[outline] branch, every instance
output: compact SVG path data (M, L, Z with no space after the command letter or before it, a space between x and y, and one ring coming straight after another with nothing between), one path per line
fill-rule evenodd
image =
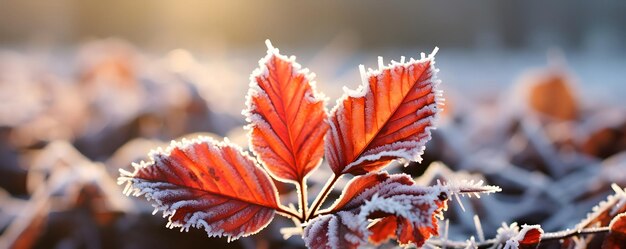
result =
M558 240L561 239L573 236L601 233L608 233L610 230L608 226L606 227L599 227L589 228L578 230L574 230L570 229L563 231L557 232L547 233L542 236L542 241Z
M592 234L609 233L609 227L600 227L598 228L589 228L578 230L570 230L570 229L562 231L549 233L542 235L540 244L545 241L558 240L574 236L578 236L583 235ZM432 239L426 242L436 246L450 248L466 248L469 242L465 241L455 241L449 240L445 241ZM474 243L479 248L486 248L494 245L497 243L501 243L494 238L481 242Z

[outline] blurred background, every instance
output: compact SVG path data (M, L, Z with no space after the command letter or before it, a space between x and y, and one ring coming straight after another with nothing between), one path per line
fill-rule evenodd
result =
M303 247L301 238L282 239L279 229L293 225L281 216L261 234L226 244L226 240L209 238L200 230L183 233L165 228L166 220L152 213L150 204L140 199L124 197L116 183L119 168L130 169L130 163L143 160L150 149L167 145L170 140L202 134L218 137L227 136L233 141L247 147L242 114L250 73L265 54L264 39L268 39L286 55L297 55L298 62L317 74L318 89L330 97L329 106L342 94L342 86L354 88L361 83L357 65L377 66L377 56L384 56L386 64L403 56L419 58L419 51L428 53L438 46L437 65L447 104L439 125L427 147L423 163L404 168L395 166L388 171L410 173L424 183L460 175L482 179L502 187L505 192L465 203L466 213L453 204L449 212L451 237L462 241L475 234L472 216L477 213L489 238L503 222L539 224L548 232L573 227L599 202L614 193L610 184L626 185L626 2L622 1L449 1L275 1L253 2L225 1L82 1L78 0L28 1L0 0L0 248L146 248L199 247L260 248ZM309 181L314 194L331 173L324 164ZM290 186L281 185L283 203L297 202ZM602 239L579 242L592 249ZM544 248L559 247L548 242Z

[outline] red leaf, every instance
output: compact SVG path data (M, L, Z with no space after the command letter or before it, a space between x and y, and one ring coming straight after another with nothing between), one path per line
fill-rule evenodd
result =
M328 128L326 121L327 115L324 104L324 98L316 92L312 74L308 74L308 70L303 68L296 62L294 57L289 58L282 55L267 41L268 50L267 55L259 61L260 68L253 72L247 99L247 108L244 112L250 125L251 148L273 177L282 181L290 181L298 183L320 164L324 153L324 137Z
M609 225L610 231L608 235L602 245L602 249L622 249L626 248L626 213L621 213L614 218Z
M519 240L519 249L534 249L538 247L541 240L541 236L543 235L543 230L538 225L536 226L522 226L522 231L521 229L520 234L524 234L521 240Z
M204 228L209 236L228 236L230 240L256 233L270 223L279 205L276 188L267 174L255 162L253 158L242 152L240 148L226 141L220 143L208 137L203 137L190 141L185 140L181 143L174 143L164 151L160 149L150 154L152 161L147 163L133 164L136 169L133 173L122 171L122 176L118 179L118 183L127 183L124 193L139 196L144 195L149 200L154 200L155 212L159 210L163 211L163 216L169 218L168 227L181 227L181 230L187 230L191 227Z
M536 249L539 245L542 236L544 232L539 225L522 225L522 228L516 236L506 241L504 248L529 249Z
M348 173L355 174L364 174L368 172L379 170L385 166L392 160L400 158L413 161L420 161L423 153L425 144L430 138L430 129L433 129L434 116L439 110L438 104L440 92L435 88L439 81L435 77L434 56L435 52L429 56L418 61L412 59L407 63L393 63L388 66L383 66L380 58L380 70L371 71L366 74L362 68L363 85L359 87L356 91L345 89L346 92L331 112L330 121L330 130L327 135L326 142L326 156L332 169L336 175Z
M373 234L368 238L377 244L395 236L402 245L414 243L419 247L431 236L439 234L435 217L440 215L447 202L448 191L445 186L422 187L416 186L410 176L401 174L388 175L385 171L356 177L349 182L342 195L328 211L322 211L323 215L313 220L310 225L321 222L338 213L348 212L359 215L350 222L357 222L361 224L370 224L369 219L381 219L375 221L368 232L361 231L360 234ZM311 233L305 233L305 239L313 240Z

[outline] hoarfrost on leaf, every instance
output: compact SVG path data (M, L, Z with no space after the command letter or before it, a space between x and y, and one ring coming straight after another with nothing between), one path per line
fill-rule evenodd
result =
M309 225L305 228L303 237L306 245L310 248L356 248L367 243L367 239L369 235L365 221L359 219L359 217L353 213L344 211L334 214L322 215L311 221Z
M145 196L147 200L152 201L155 209L163 212L163 216L168 218L167 228L181 227L181 231L187 231L190 227L203 228L209 236L226 236L231 240L258 232L270 223L279 207L277 191L269 177L256 163L254 159L235 145L227 141L219 142L207 137L200 137L190 141L184 139L180 142L174 142L164 150L160 148L150 153L151 161L133 165L135 172L120 171L121 175L118 179L118 184L127 184L123 192L128 195Z
M387 66L381 65L378 71L370 69L367 74L362 66L360 71L364 82L356 91L345 89L345 94L337 101L337 105L332 109L329 119L330 129L326 138L326 157L333 171L337 175L348 173L359 175L379 170L387 165L391 160L400 159L411 161L420 161L427 141L431 139L430 130L434 128L434 122L443 100L439 97L441 92L437 87L440 81L435 77L438 70L434 66L434 58L435 50L432 54L420 60L411 59L408 63L401 63L393 62Z
M325 97L316 91L313 75L309 73L308 69L302 69L293 56L289 57L279 54L278 49L274 48L269 41L266 41L268 48L266 56L259 61L259 67L250 75L250 88L247 95L246 108L242 113L246 116L248 123L250 147L258 159L275 179L287 182L299 183L320 164L324 153L324 137L328 128L326 121Z

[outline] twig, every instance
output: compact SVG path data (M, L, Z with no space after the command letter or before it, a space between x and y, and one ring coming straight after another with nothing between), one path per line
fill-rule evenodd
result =
M559 240L567 237L583 235L589 234L604 233L609 232L610 228L608 226L606 227L589 228L578 230L569 229L564 231L558 232L547 233L542 236L542 241Z
M545 241L558 240L563 239L568 237L592 234L605 233L609 232L609 227L600 227L598 228L589 228L578 230L570 230L570 229L563 231L548 233L542 235L540 243ZM438 246L442 247L451 248L464 248L468 245L466 241L456 241L448 240L444 241L440 240L429 240L428 243ZM492 246L499 242L495 239L490 239L483 242L475 243L480 248L484 248Z
M282 207L278 207L276 210L277 213L287 217L290 218L295 218L299 220L301 219L301 216L292 211L288 209L286 209Z
M315 213L317 212L317 211L326 198L327 196L333 188L338 179L342 176L340 175L333 175L333 176L330 180L324 187L321 193L316 198L310 211L309 210L308 219L316 218L315 217L319 215Z

